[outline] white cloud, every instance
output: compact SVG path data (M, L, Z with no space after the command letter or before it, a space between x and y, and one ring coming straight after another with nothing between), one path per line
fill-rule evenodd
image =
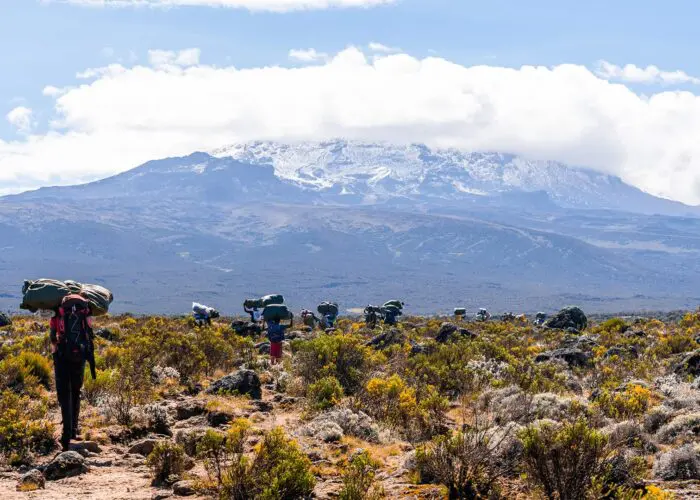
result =
M6 116L7 121L13 126L17 128L20 133L28 133L33 127L33 111L29 108L22 106L18 106L11 110Z
M506 152L582 165L621 176L626 181L654 193L689 202L700 203L700 97L688 91L668 91L641 96L623 84L613 84L583 66L565 64L551 68L527 66L517 69L492 66L463 66L438 57L417 58L401 53L372 58L355 48L347 48L321 64L288 68L278 67L239 68L170 64L182 54L154 57L155 66L113 66L89 71L91 79L75 87L48 92L55 98L56 115L47 118L56 127L47 134L29 134L23 139L0 143L0 186L11 186L14 190L50 183L90 179L125 170L152 159L217 148L235 142L259 139L303 140L339 137L400 142L422 142L431 146Z
M63 92L62 89L60 89L54 86L49 85L49 86L44 87L42 94L45 96L51 97L55 97L59 95Z
M312 48L310 49L294 49L290 50L288 55L290 59L303 62L310 62L323 61L328 59L328 54L316 51L316 50Z
M397 48L387 46L383 44L376 42L372 42L368 44L369 50L374 52L389 53L394 53L402 51Z
M632 64L628 64L623 67L604 61L600 61L596 73L604 79L621 81L630 83L659 84L674 85L691 83L694 84L700 84L700 78L693 77L684 72L679 70L673 71L662 71L656 66L650 65L645 68L639 67Z
M159 7L164 8L176 6L192 6L237 8L255 11L287 12L297 10L325 9L331 8L375 7L394 3L399 0L44 0L91 7Z
M160 67L170 65L186 67L184 66L194 66L199 64L200 53L200 49L194 48L190 48L178 52L161 50L149 50L148 54L150 64L155 67Z

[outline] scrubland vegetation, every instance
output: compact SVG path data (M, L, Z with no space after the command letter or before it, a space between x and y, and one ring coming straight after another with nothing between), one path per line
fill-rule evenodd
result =
M125 451L147 439L154 441L143 457L154 489L182 490L183 479L194 494L225 499L335 497L343 499L428 498L664 499L683 496L700 476L700 313L688 313L678 322L612 319L592 324L583 332L548 329L521 322L456 322L448 318L406 318L400 325L369 330L361 323L341 318L334 332L299 330L288 335L283 365L270 366L263 340L238 337L224 319L210 327L196 327L190 318L107 317L97 320L97 380L86 371L81 426L85 439ZM58 422L47 326L33 317L15 317L11 326L0 329L0 453L4 469L43 467L55 456Z

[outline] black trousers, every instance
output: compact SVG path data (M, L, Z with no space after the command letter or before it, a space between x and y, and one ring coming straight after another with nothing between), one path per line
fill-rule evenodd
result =
M53 356L57 397L61 408L63 428L61 441L69 441L74 434L77 433L80 408L80 394L83 383L86 362L84 360L79 362L71 361L66 359L59 353L55 353Z

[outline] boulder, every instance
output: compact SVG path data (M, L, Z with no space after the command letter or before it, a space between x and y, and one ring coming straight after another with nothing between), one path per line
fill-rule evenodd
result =
M23 474L20 478L16 487L16 490L22 492L27 492L45 488L45 478L42 472L37 469L33 469Z
M382 350L394 345L402 345L406 340L405 334L396 329L391 329L387 331L372 338L372 339L365 343L365 346L374 348L378 350Z
M175 407L175 419L179 421L184 420L203 414L206 410L204 403L200 401L187 400L176 403L178 404Z
M158 441L154 439L147 438L140 440L133 444L131 446L128 451L129 454L136 454L144 456L148 456L153 450Z
M591 365L592 355L579 349L571 348L563 348L545 352L540 354L535 358L535 362L538 363L556 360L563 360L571 367L585 367Z
M108 341L112 341L117 340L115 336L109 329L105 328L100 328L102 329L95 330L94 334L97 337L104 339Z
M178 481L172 485L174 495L179 496L191 496L195 494L195 491L192 482L184 480L182 481Z
M215 427L226 425L233 420L233 416L227 413L220 411L212 411L207 414L207 421L210 426Z
M435 339L437 342L444 343L451 341L459 340L461 338L476 338L475 334L464 328L460 328L455 324L448 322L443 322Z
M620 346L615 346L610 348L605 352L604 357L609 358L614 356L618 356L620 358L632 358L636 359L639 355L637 349L633 346L626 347Z
M599 345L597 339L586 335L574 334L567 334L562 340L558 348L572 348L584 350L591 350Z
M8 315L4 313L0 313L0 327L4 327L9 326L13 323L11 319Z
M273 409L273 405L271 402L267 401L253 401L252 403L252 407L257 411L264 413L268 413L272 411Z
M271 346L269 341L265 341L255 345L255 349L257 350L259 354L265 355L269 355L271 351Z
M91 453L100 454L102 451L98 443L93 441L81 441L83 442L74 443L71 447L72 449L77 451L80 450L85 450Z
M51 462L47 465L44 474L47 480L57 480L82 474L88 471L88 468L83 457L78 453L74 451L67 451L60 454Z
M689 376L697 377L700 373L700 350L696 350L696 351L686 354L682 361L674 367L674 372L679 375L684 376Z
M547 328L567 330L565 329L572 328L578 331L582 331L586 329L588 322L587 317L579 307L571 306L561 310L544 323Z
M228 375L216 381L205 391L210 394L233 394L248 395L253 399L261 399L262 395L261 384L259 377L253 370L243 369Z
M168 490L159 490L155 492L151 495L151 500L164 500L168 498L172 497L172 492Z

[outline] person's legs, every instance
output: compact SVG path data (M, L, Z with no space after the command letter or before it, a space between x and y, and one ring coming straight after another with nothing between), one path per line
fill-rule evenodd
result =
M278 364L282 357L282 342L271 342L270 347L271 364Z
M71 413L71 438L76 439L78 432L80 408L80 397L81 389L83 384L85 367L85 362L80 362L78 363L71 363L70 370Z
M60 440L63 448L67 449L71 437L72 429L72 423L71 412L72 414L70 383L69 367L69 363L58 354L53 354L54 363L55 381L58 401L61 409L62 423L62 434Z

